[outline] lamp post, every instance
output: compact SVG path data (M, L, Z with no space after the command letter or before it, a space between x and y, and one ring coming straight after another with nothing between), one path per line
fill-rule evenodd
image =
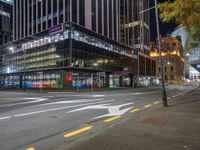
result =
M161 48L161 40L160 33L159 20L158 13L157 4L157 0L154 0L155 6L142 11L139 13L141 14L151 10L152 9L156 8L155 9L156 23L157 33L158 47L159 53L160 63L161 73L162 89L162 99L163 107L167 107L168 106L167 101L166 89L165 88L164 79L163 66L163 62Z
M156 22L157 33L158 45L159 54L160 60L161 72L162 88L162 97L163 107L167 107L168 106L167 101L166 89L165 88L164 79L163 66L163 62L161 48L161 40L160 33L159 22L158 13L157 4L157 0L154 0L155 4L155 8Z

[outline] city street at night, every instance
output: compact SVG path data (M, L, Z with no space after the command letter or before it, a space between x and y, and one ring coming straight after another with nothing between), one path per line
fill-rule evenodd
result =
M0 0L0 150L200 150L200 10L200 0L63 0Z
M130 128L130 126L126 126L124 122L129 119L136 120L141 119L134 115L137 113L146 113L143 117L147 115L149 110L154 109L160 109L162 108L160 87L148 87L146 88L131 89L133 88L94 92L84 92L78 93L74 92L41 92L35 93L31 92L27 93L13 91L9 92L1 91L0 94L0 144L2 150L24 150L28 149L33 150L65 150L76 147L78 143L86 141L100 134L106 133L109 128L114 128L118 125ZM184 94L186 94L197 87L197 85L168 85L166 86L169 104L173 107L175 107L170 103L179 96L185 102L185 98ZM195 96L200 98L198 89ZM138 130L144 130L141 126ZM136 137L142 135L131 135ZM199 109L199 105L196 105L197 109ZM200 118L196 118L198 122ZM150 127L147 128L151 131ZM198 116L200 115L198 110Z

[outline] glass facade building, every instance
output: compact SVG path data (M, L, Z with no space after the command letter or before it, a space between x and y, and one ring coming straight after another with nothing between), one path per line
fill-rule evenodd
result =
M5 88L58 88L71 89L79 87L80 88L91 88L91 86L95 88L106 87L131 87L137 75L138 65L138 54L133 48L126 46L81 26L70 22L65 24L61 24L60 27L56 26L42 33L29 37L29 40L23 39L1 47L1 50L4 54L2 58L2 67L1 73L3 79L1 85ZM155 61L147 58L149 67L147 73L150 77L155 70ZM144 65L143 56L140 56L140 64L141 75L144 71Z

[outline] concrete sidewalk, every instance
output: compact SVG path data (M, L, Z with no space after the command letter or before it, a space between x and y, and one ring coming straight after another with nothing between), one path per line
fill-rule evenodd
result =
M71 146L70 150L185 150L200 150L200 89L196 89L189 92L182 96L173 99L169 101L169 108L163 108L158 105L145 110L141 110L141 111L134 114L127 120L112 127L104 131L100 134L88 139L84 139L77 143ZM67 150L70 148L66 148Z

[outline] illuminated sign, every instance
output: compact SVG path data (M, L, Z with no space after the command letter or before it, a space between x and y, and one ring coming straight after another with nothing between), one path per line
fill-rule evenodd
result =
M56 25L52 27L49 28L49 33L51 34L52 33L56 33L64 31L63 30L63 24L59 24L57 25Z
M197 69L200 69L200 64L197 64Z

